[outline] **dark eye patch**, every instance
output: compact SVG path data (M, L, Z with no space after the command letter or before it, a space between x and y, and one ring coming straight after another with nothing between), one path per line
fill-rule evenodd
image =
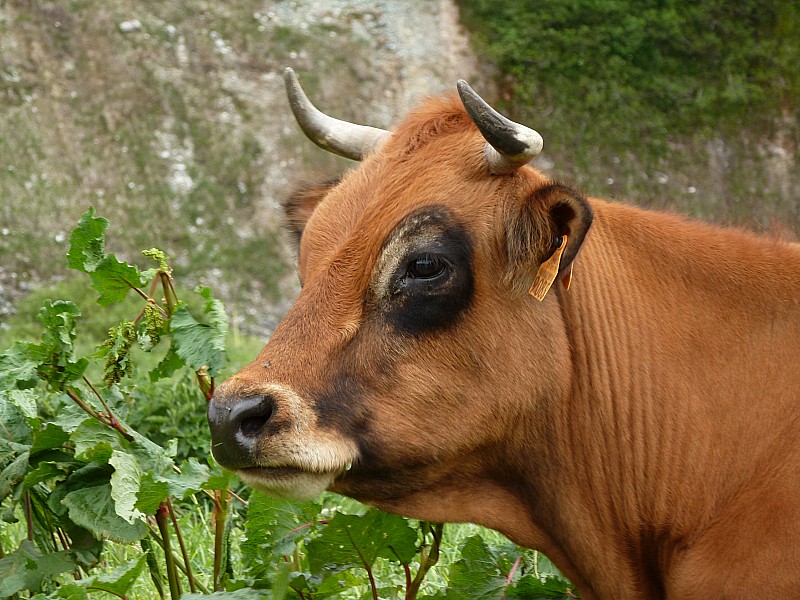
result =
M428 332L439 331L453 325L472 302L474 287L472 264L472 244L465 227L450 215L444 207L428 207L410 215L397 226L384 245L385 249L393 245L403 248L403 255L394 265L387 282L389 291L380 308L391 325L399 332L417 336Z

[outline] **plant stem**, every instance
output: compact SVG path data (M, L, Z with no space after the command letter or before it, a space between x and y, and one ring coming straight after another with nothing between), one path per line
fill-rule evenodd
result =
M33 528L32 512L32 508L30 494L27 490L24 495L24 499L25 507L24 506L27 528L27 539L32 542L34 533Z
M372 593L373 600L379 600L377 591L377 587L370 565L369 565L361 552L360 548L355 543L349 530L346 530L348 536L361 561L363 566L367 573Z
M151 536L162 549L163 551L163 540L156 531L152 527L152 525L148 524L149 532ZM185 575L187 575L187 571L185 566L173 553L173 560L176 567ZM194 582L197 588L203 594L209 595L211 593L209 589L202 585L200 581L195 578Z
M230 494L229 490L214 490L214 519L215 533L214 554L213 573L214 591L222 591L222 575L224 570L223 559L225 524L226 524L230 502Z
M410 567L408 564L403 563L403 567L405 575L406 583L406 597L405 595L406 600L410 600L408 595L411 588L412 583L412 579Z
M163 308L159 305L154 300L138 287L129 284L132 289L143 298L147 302L152 302L155 307L160 311L162 315L165 319L169 319L170 315L165 312Z
M108 406L102 397L96 389L85 376L84 380L98 397L108 412L107 417L97 412L82 400L74 389L65 387L64 392L86 412L91 416L118 431L129 442L134 440L133 436L129 434L122 424L116 419Z
M517 570L520 564L523 555L519 555L516 560L510 571L505 583L503 590L503 594L501 596L500 600L505 600L505 591L511 583L513 579L513 577Z
M177 297L171 278L168 273L161 271L159 275L164 293L164 298L167 305L167 312L170 317L173 314L177 303Z
M94 418L103 422L105 422L101 415L88 405L79 397L75 391L70 388L65 388L65 393L81 408L88 414Z
M423 580L427 573L439 560L443 531L443 523L438 523L431 526L429 525L433 539L430 547L424 549L420 554L420 567L413 581L407 589L406 596L406 600L415 600Z
M163 501L156 512L156 521L160 531L162 540L162 546L164 550L165 560L167 571L167 577L172 600L179 600L181 593L180 584L174 558L172 554L169 533L167 517L168 511Z
M196 587L187 550L171 502L169 498L165 501L167 506L169 513L182 554L191 593L196 593Z

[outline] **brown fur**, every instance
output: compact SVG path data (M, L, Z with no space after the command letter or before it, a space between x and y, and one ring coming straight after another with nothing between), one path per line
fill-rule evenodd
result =
M406 516L439 521L470 521L498 529L516 542L544 551L578 587L582 598L791 598L800 587L800 264L798 246L597 199L586 200L527 166L508 176L491 176L483 161L482 140L459 104L451 98L431 100L399 125L388 142L334 187L313 196L315 208L303 223L299 262L305 289L257 360L222 385L214 402L221 406L279 384L290 389L318 415L309 430L354 443L360 450L352 471L337 473L332 489ZM473 245L474 297L465 315L449 330L419 337L396 335L368 299L370 284L385 241L405 215L430 204L443 205L467 228ZM552 236L571 235L565 266L575 259L575 276L569 293L555 285L542 304L519 292L549 253ZM284 446L261 439L255 461L262 466L279 464ZM274 392L277 416L293 419L288 397ZM305 437L296 442L312 450L321 443Z

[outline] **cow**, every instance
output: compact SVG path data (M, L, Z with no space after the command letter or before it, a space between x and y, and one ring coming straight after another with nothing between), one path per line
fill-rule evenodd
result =
M500 531L516 543L545 552L587 599L795 598L800 589L800 245L587 196L527 164L543 148L540 134L501 115L461 80L456 94L428 99L390 131L338 121L313 107L289 69L285 76L290 102L301 128L319 146L361 162L341 178L307 186L289 197L284 212L298 246L299 296L257 359L219 386L208 408L214 458L254 488L279 497L310 498L328 489L407 517L440 522L472 522Z

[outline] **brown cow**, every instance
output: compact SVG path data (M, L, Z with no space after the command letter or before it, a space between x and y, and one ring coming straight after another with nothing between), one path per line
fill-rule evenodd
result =
M582 598L795 598L800 592L800 249L796 245L583 196L524 164L542 147L538 134L501 117L460 81L461 98L430 99L389 133L333 120L310 106L291 73L286 73L291 101L303 128L321 146L363 161L356 171L297 193L287 204L287 216L299 239L299 273L304 289L259 358L221 386L209 408L215 458L253 487L278 496L311 497L328 488L395 513L426 520L477 523L500 531L517 543L544 551L579 588ZM557 279L540 303L526 293L541 264L555 266ZM575 265L571 290L563 285Z

